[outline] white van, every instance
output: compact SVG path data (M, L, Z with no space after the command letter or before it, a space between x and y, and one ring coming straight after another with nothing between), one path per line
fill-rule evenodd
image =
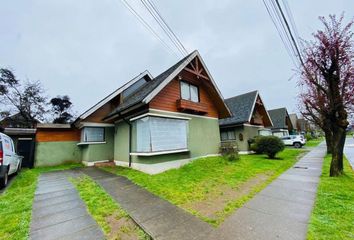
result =
M6 186L8 182L8 176L15 173L17 173L21 170L22 157L17 155L15 151L14 143L10 137L2 133L0 133L0 188L2 188Z

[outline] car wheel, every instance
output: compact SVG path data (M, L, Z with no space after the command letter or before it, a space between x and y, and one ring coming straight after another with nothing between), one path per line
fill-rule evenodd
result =
M294 147L297 148L301 148L301 143L296 142L295 144L294 142Z
M3 178L0 179L0 188L3 188L7 186L8 182L8 174L6 171L3 177Z

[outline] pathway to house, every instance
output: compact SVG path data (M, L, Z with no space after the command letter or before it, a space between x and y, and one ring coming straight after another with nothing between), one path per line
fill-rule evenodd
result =
M104 235L101 229L87 211L84 203L80 198L74 186L68 180L69 177L76 177L82 173L77 171L68 170L64 171L60 171L45 173L40 176L35 194L32 212L32 219L30 233L30 240L44 239L49 240L53 239L88 240L95 240L104 239Z
M308 221L313 207L320 175L322 171L322 164L326 149L323 143L320 146L315 148L307 154L291 168L284 173L232 215L211 235L210 239L233 239L231 240L240 239L246 240L255 239L269 240L280 239L306 239Z
M344 153L352 167L354 170L354 141L353 137L349 137L345 139L347 140L346 141L344 149Z
M136 185L126 178L121 176L118 176L96 168L83 168L81 171L89 176L104 188L106 192L110 194L143 230L154 239L179 240L189 239L187 240L205 239L209 236L213 229L210 225L171 203L156 196L144 189Z

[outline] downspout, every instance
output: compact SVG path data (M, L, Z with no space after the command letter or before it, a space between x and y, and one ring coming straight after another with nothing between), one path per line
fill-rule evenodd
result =
M132 148L132 125L129 120L128 120L123 117L122 116L123 121L127 123L129 126L129 167L131 167L132 161L131 153L132 151L131 152ZM122 114L118 113L118 116L121 117L121 115Z

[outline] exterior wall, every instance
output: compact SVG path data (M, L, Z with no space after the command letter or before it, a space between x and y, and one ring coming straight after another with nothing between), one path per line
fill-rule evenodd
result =
M81 162L81 151L77 145L78 141L59 141L55 142L54 141L50 142L36 142L35 159L35 166L49 166L58 165L67 162Z
M129 162L129 126L126 122L122 121L118 123L116 123L114 135L114 158L115 160L120 161Z
M179 112L179 109L177 109L177 100L181 99L180 86L180 82L178 79L174 79L163 89L160 92L149 104L150 108L168 111L175 112ZM199 87L199 92L200 104L207 106L207 113L204 115L206 116L218 118L219 115L217 107L214 104L214 102L211 97L208 90L204 85L200 84L201 80L193 79L197 77L190 76L186 73L182 72L182 79L195 85Z
M35 166L49 166L58 165L67 162L81 162L81 152L77 144L80 139L80 131L76 129L46 129L38 128L36 136L35 159L34 157Z
M163 115L180 116L185 116L191 118L189 121L188 144L189 152L170 154L150 156L132 156L132 162L135 163L151 164L177 160L187 159L210 155L219 154L220 139L218 119L214 118L201 117L188 114L181 114L169 112L164 112ZM129 161L129 128L128 124L124 122L116 124L115 142L114 146L115 150L114 154L115 160L127 162ZM132 149L134 149L136 142L136 131L133 126L132 139ZM161 113L160 111L150 110L151 113Z
M230 141L236 143L239 151L249 151L249 147L248 140L253 138L254 137L259 135L259 134L258 130L262 128L258 126L241 125L243 126L234 127L233 129L235 133L236 139L236 141ZM244 135L243 136L243 141L240 140L240 134Z
M114 128L112 127L106 127L105 130L105 143L83 145L79 146L81 148L82 152L82 161L88 162L106 160L113 160L114 156Z

